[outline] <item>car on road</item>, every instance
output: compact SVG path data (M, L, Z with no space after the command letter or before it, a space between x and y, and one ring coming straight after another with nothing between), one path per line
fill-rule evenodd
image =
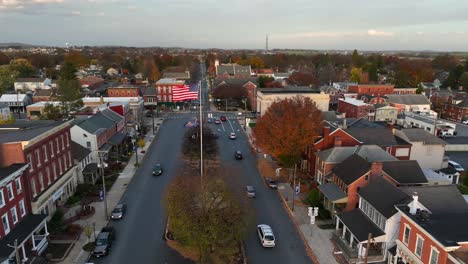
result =
M233 131L231 134L230 132L229 139L236 139L236 135Z
M99 234L96 239L96 246L93 252L94 257L99 257L108 255L114 239L115 239L115 229L112 227L108 226L103 228Z
M208 118L207 121L209 123L213 123L213 120L210 118Z
M464 168L458 163L454 161L450 160L448 161L448 165L452 167L458 172L463 172L464 170Z
M468 120L466 120L462 121L463 124L467 124L468 126Z
M257 233L261 243L263 247L274 247L275 245L275 236L274 236L272 228L268 225L264 224L261 224L257 226Z
M215 120L215 124L221 124L221 121L219 120Z
M147 117L153 117L154 113L154 111L147 111L145 115Z
M152 172L153 176L158 176L162 175L163 171L162 166L161 168L161 164L155 164L153 167Z
M117 220L122 219L126 212L126 204L122 203L119 203L114 209L111 214L111 218L114 220Z
M247 185L246 188L247 197L253 198L257 197L256 196L255 188L253 186L249 185Z
M277 189L277 183L274 179L270 178L268 178L267 177L266 182L269 188L273 189Z
M225 116L221 116L220 119L220 120L224 122L225 121L227 121L227 118Z
M243 159L243 155L241 151L237 150L239 151L235 151L234 155L236 160L241 160Z

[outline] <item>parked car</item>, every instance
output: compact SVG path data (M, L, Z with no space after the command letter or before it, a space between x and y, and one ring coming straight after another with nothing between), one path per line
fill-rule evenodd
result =
M274 179L268 178L267 177L266 182L269 188L273 189L277 189L277 183Z
M114 209L111 214L111 218L115 220L122 219L124 215L126 212L126 204L122 203L119 203Z
M263 247L274 247L275 245L275 237L273 233L273 231L271 227L265 224L261 224L257 226L257 232L261 243Z
M221 121L219 120L215 120L215 124L221 124Z
M227 121L227 118L225 116L221 116L220 119L220 120L224 122L225 121Z
M468 124L468 120L465 120L461 122L464 124Z
M152 172L153 176L158 176L162 175L163 171L162 166L161 168L161 164L157 164L153 166Z
M254 198L256 197L256 193L254 187L249 185L247 185L246 188L246 192L248 197Z
M115 229L112 227L108 226L103 228L99 234L96 239L96 246L93 252L94 257L99 257L108 255L114 239L115 239Z
M448 137L452 137L455 135L450 132L446 131L441 131L439 134L439 136L443 138Z
M243 159L243 155L242 152L238 150L237 152L236 150L234 155L236 160L241 160Z
M150 111L152 110L148 111L147 111L145 115L147 117L153 117L154 113L154 111Z
M236 135L233 131L231 134L230 132L229 139L236 139Z
M452 167L458 172L463 172L464 170L464 168L458 163L454 161L450 160L448 161L448 165Z

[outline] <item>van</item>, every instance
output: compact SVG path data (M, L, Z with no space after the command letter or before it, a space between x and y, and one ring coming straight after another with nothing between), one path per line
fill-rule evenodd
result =
M448 165L452 167L458 172L463 172L464 170L464 169L461 165L454 161L450 160L448 161Z

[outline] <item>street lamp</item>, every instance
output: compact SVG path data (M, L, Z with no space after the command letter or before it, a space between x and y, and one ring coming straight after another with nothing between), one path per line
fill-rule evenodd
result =
M105 182L104 172L104 168L108 166L108 164L104 162L104 154L107 152L103 151L98 151L99 161L98 167L100 168L102 180L103 190L103 195L104 205L105 215L106 221L108 218L107 199L106 187Z
M132 141L134 144L134 149L136 156L136 160L135 165L138 166L138 125L135 125L135 132L134 139Z

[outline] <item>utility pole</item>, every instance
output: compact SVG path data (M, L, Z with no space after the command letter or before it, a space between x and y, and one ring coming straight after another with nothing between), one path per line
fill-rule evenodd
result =
M152 123L153 131L153 135L155 135L155 126L154 121L155 123L154 116L155 112L154 114L154 109L153 107L152 116Z
M106 187L105 183L104 170L105 163L104 165L104 153L103 151L99 151L98 153L99 157L99 164L101 172L102 181L103 189L103 195L104 205L105 215L106 221L108 218L107 199Z
M247 124L245 123L247 122L246 118L247 120L246 115L246 106L247 98L244 98L243 102L244 100L244 130L246 130Z
M369 232L368 237L367 243L366 250L364 258L364 263L367 264L368 262L368 258L370 247L370 245L372 237L372 233L370 233Z
M295 202L294 204L296 191L295 188L296 190L296 175L297 165L297 161L294 166L293 181L293 194L292 209L293 213L295 208Z

